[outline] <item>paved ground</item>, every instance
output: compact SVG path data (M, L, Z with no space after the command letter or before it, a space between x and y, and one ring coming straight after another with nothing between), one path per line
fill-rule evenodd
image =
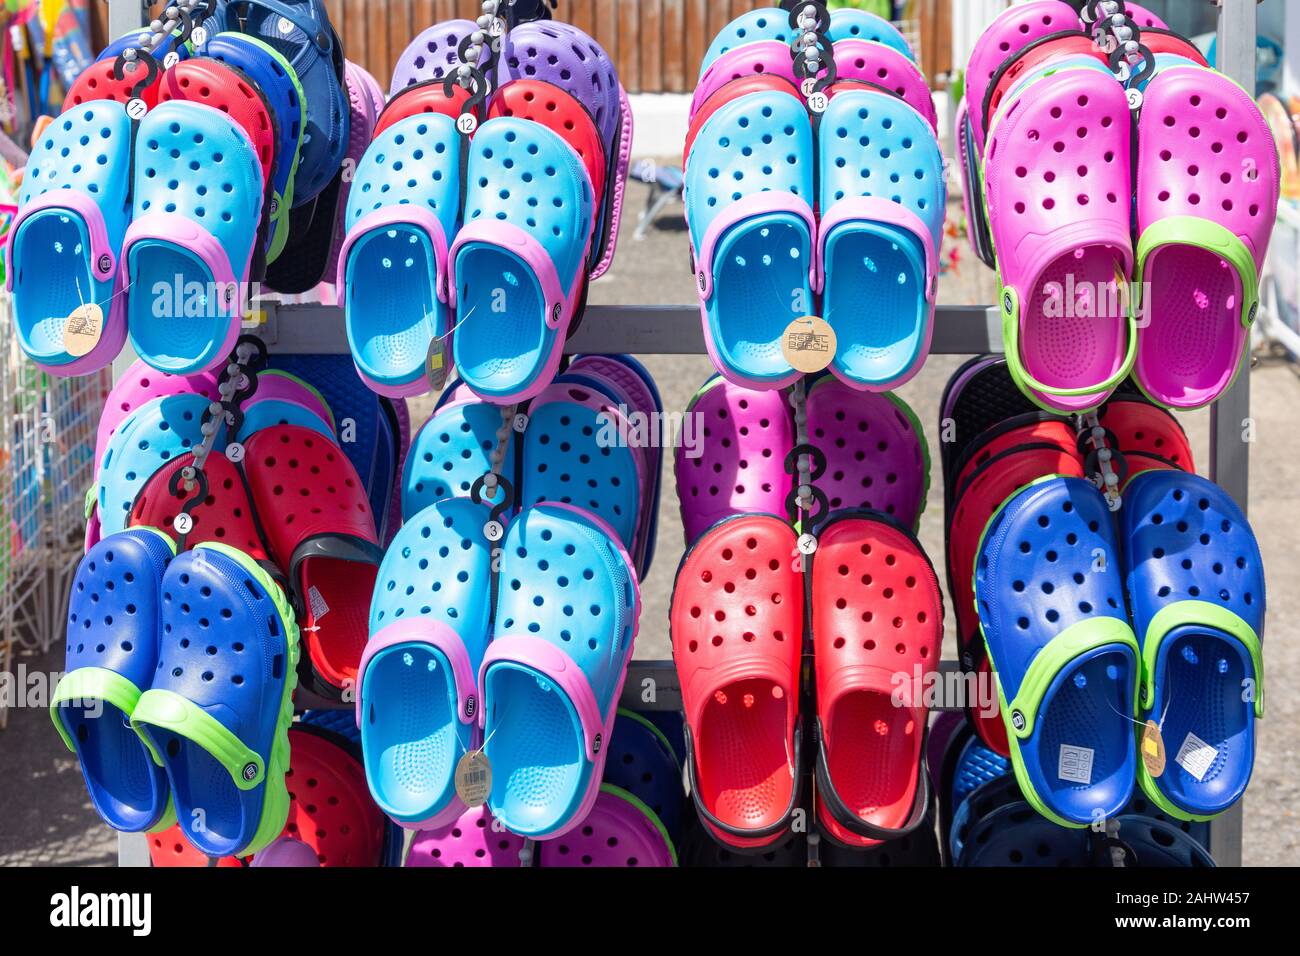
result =
M1300 725L1300 629L1296 625L1300 599L1293 585L1300 573L1300 542L1296 534L1300 487L1300 455L1296 455L1295 409L1300 407L1300 381L1291 366L1270 359L1253 372L1257 432L1251 486L1251 510L1269 574L1271 606L1267 642L1269 714L1262 725L1255 776L1246 806L1245 863L1252 865L1295 865L1300 863L1300 784L1294 771L1298 753L1294 728ZM112 862L116 842L87 805L76 766L59 742L44 711L17 711L0 737L0 865L103 864ZM677 209L669 210L661 228L639 243L630 237L645 186L633 184L620 251L611 274L593 287L592 302L640 304L656 302L692 304L696 301L690 275L686 272L687 248ZM644 606L638 657L669 657L666 622L672 578L683 546L668 455L656 564L642 587ZM711 371L707 358L647 358L647 364L659 384L667 410L681 410ZM920 376L900 392L924 423L932 448L937 441L937 407L942 387L962 357L935 356ZM957 274L945 278L940 298L949 305L988 302L994 298L993 276L966 253ZM935 474L921 538L932 556L942 560L942 476ZM1208 413L1183 418L1204 472L1208 453ZM58 667L59 659L27 661L29 667ZM951 634L947 654L954 656Z

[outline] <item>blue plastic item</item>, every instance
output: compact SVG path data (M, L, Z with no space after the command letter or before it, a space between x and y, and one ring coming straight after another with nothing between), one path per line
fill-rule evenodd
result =
M244 422L237 436L238 442L244 442L255 433L269 427L280 425L296 425L309 428L337 442L333 430L312 410L290 401L272 399L253 403L243 408Z
M798 377L782 353L781 340L792 319L807 314L812 301L814 144L808 114L801 100L782 92L752 93L724 105L705 123L694 145L687 171L686 206L710 354L730 381L752 388L782 387Z
M456 233L460 209L460 152L462 139L451 117L438 114L419 114L396 123L371 143L356 171L348 203L347 238L340 256L349 345L361 375L388 392L414 395L428 390L425 366L433 337L445 337L450 327L446 279L448 249Z
M343 57L340 44L331 25L323 0L239 0L230 4L230 12L245 16L243 32L259 38L280 52L293 68L301 84L305 101L303 139L293 208L302 207L315 199L338 175L349 144L350 107L343 85Z
M431 828L451 822L466 810L456 795L453 776L460 757L478 743L476 676L490 637L491 587L491 547L482 534L490 510L463 497L439 501L408 520L393 542L379 570L370 616L370 640L359 671L359 718L367 779L376 804L405 828Z
M1015 803L1024 803L1024 797L1013 775L1009 773L988 781L969 793L955 808L946 838L948 842L949 860L955 862L961 859L964 846L975 826L983 819L1000 807Z
M289 768L288 728L293 718L292 694L297 682L298 630L282 591L250 557L221 544L202 544L172 561L162 582L161 649L153 685L139 700L131 723L167 774L178 818L188 840L205 855L217 857L254 854L278 838L288 817L289 799L283 776Z
M163 770L155 765L128 720L140 696L153 682L158 659L160 583L176 549L170 538L155 529L134 529L101 540L80 563L73 581L67 619L66 675L58 683L51 705L51 715L60 736L77 757L93 806L109 826L128 833L149 830L162 822L169 807L169 790Z
M476 394L495 403L508 404L534 397L553 378L559 362L563 340L585 282L585 264L593 226L593 196L588 174L574 150L556 134L540 124L505 116L483 123L472 140L464 215L465 223L451 251L458 321L453 350L459 376Z
M1064 827L1087 827L1099 817L1117 816L1132 796L1137 761L1133 717L1138 680L1138 650L1125 609L1119 549L1105 497L1086 479L1045 478L1021 491L995 514L985 531L975 574L975 587L983 635L995 670L1017 778L1026 798L1038 811Z
M475 482L491 469L490 456L496 445L496 434L502 423L500 408L482 403L472 402L441 408L417 433L405 464L402 488L403 519L408 520L437 501L450 497L468 497ZM508 444L502 473L511 481L515 473L516 441ZM500 501L500 492L493 500Z
M611 404L598 393L574 384L558 383L547 391L530 407L528 428L524 438L520 502L525 506L547 502L571 503L608 523L628 551L634 550L641 505L641 480L631 446L603 444L600 438L613 412Z
M962 852L954 861L957 867L1093 867L1100 862L1096 836L1090 830L1063 828L1040 816L1027 803L1017 802L1002 806L973 824L962 846Z
M494 632L481 672L485 749L494 771L488 808L511 832L538 839L559 836L579 824L594 803L603 773L619 697L632 653L640 604L632 563L604 528L582 512L562 505L545 504L525 510L510 523L503 544Z
M1120 840L1132 851L1132 865L1147 868L1214 868L1216 864L1205 847L1191 835L1172 824L1142 816L1125 815L1118 818Z
M1151 471L1135 477L1126 488L1120 529L1128 560L1127 584L1143 660L1143 692L1138 718L1158 722L1167 750L1166 770L1158 779L1140 770L1139 779L1149 799L1177 819L1204 820L1223 812L1240 799L1250 779L1255 752L1255 719L1263 714L1263 668L1262 645L1266 599L1262 562L1256 539L1243 513L1226 492L1204 478L1181 471Z
M625 353L598 357L615 362L625 367L630 375L635 377L649 399L649 406L640 410L650 414L658 413L662 415L664 408L662 397L652 375L642 362L633 356ZM646 533L645 548L638 570L640 579L644 580L652 566L656 549L662 476L657 468L651 477L653 502L650 507L650 522ZM629 406L636 410L639 404L633 397L629 388L635 390L637 385L620 388L620 393L628 402ZM584 356L578 356L574 361L580 363Z
M273 190L271 214L272 226L265 238L269 261L275 261L288 239L289 222L288 212L293 203L303 135L301 88L291 66L281 53L258 39L239 33L221 33L211 38L202 50L202 55L238 68L257 84L275 118L279 135L276 151L276 165L272 183Z
M605 770L604 781L632 793L654 812L676 845L682 833L685 816L685 796L682 780L682 767L669 741L655 725L638 713L621 709L617 716Z
M127 233L121 259L132 287L126 298L130 340L140 358L160 372L183 375L204 371L222 362L232 349L239 332L251 258L262 216L263 180L260 160L243 130L229 116L208 105L185 101L168 101L152 109L140 123L136 141L133 222Z
M789 12L773 7L765 7L750 11L734 19L716 35L705 54L699 72L701 78L717 59L734 49L753 42L772 41L791 43L795 38L795 32L789 27Z
M833 41L857 39L883 43L901 53L916 63L915 53L904 36L892 23L869 11L845 8L831 11L831 25L827 35Z
M938 266L946 208L946 188L942 154L928 121L901 99L883 92L850 89L836 95L823 115L820 128L821 198L824 293L823 315L837 333L838 349L832 368L838 377L857 388L887 389L916 373L929 353Z
M951 800L954 807L959 806L968 795L984 784L1003 777L1011 772L1009 759L987 748L978 738L972 735L966 742L958 757L954 772Z
M99 101L76 107L56 118L36 143L27 164L19 201L19 210L7 248L8 282L14 297L15 330L21 347L37 363L52 370L80 374L95 370L65 351L64 330L70 315L84 303L98 304L105 320L100 345L91 353L98 368L112 361L123 344L125 329L121 306L113 300L118 278L118 257L129 220L128 192L131 166L131 124L121 103Z
M102 535L106 537L124 529L137 497L155 473L175 458L185 454L203 441L202 420L210 404L208 397L189 393L154 399L134 410L113 434L100 464L97 497L97 505ZM216 445L223 446L224 421L220 421Z

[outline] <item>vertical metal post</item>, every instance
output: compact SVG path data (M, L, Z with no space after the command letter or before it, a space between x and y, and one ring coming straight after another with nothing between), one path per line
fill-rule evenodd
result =
M110 40L121 36L149 22L148 13L149 3L145 0L109 0L108 7L108 31Z
M1248 505L1250 443L1254 437L1250 405L1250 355L1243 360L1243 367L1232 389L1212 409L1210 458L1212 479L1229 493L1245 511ZM1232 79L1254 97L1256 85L1257 0L1219 0L1219 15L1217 29L1217 69ZM1240 866L1242 861L1243 803L1239 804L1215 821L1211 827L1210 852L1220 866Z
M143 26L149 22L148 10L149 4L144 0L108 0L108 39L114 39ZM118 834L118 865L125 867L149 867L149 857L147 839L143 834ZM113 365L115 380L129 367L134 358L129 349Z

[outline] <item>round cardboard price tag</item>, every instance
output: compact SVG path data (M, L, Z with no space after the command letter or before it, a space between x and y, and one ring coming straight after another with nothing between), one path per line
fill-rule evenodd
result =
M65 321L63 337L64 349L69 355L78 358L89 354L99 343L104 327L104 319L101 307L95 303L87 303L74 310Z
M796 370L805 374L813 374L825 370L834 360L837 350L837 340L834 329L821 317L806 317L797 319L790 323L782 337L782 351L787 362Z
M488 759L482 750L472 750L463 755L457 764L454 781L457 795L468 808L480 807L485 803L492 787L492 769Z
M437 336L431 341L426 360L426 377L433 391L440 392L444 387L450 370L447 352L447 340Z
M1159 725L1153 720L1149 720L1145 725L1140 747L1142 760L1148 772L1154 777L1158 778L1163 774L1167 761L1167 756L1165 746Z

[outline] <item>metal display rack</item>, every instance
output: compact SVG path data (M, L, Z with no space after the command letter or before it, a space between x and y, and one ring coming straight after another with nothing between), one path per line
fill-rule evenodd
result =
M698 306L625 306L589 305L578 330L566 344L565 354L608 354L671 355L707 353ZM262 323L251 331L260 336L272 354L350 354L340 307L314 304L280 304L262 303ZM1210 477L1247 510L1249 483L1249 443L1244 437L1250 415L1249 355L1233 387L1213 406L1210 441ZM971 355L1003 352L1001 313L997 306L938 306L931 354ZM1255 89L1257 4L1261 0L1213 0L1218 8L1218 69L1253 94ZM672 661L635 660L629 668L622 705L641 710L674 711L681 707L680 687ZM1242 853L1243 800L1212 823L1208 850L1220 866L1240 866ZM147 23L148 4L140 0L108 0L110 29L115 37ZM145 836L121 834L119 838L119 866L149 866L149 856ZM960 670L957 661L943 661L939 670L945 673Z

